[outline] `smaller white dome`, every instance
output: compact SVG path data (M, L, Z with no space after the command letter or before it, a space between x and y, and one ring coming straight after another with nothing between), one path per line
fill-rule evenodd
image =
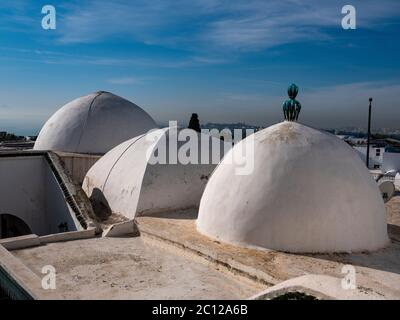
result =
M117 146L96 162L86 175L82 187L94 206L96 214L102 218L107 218L112 214L117 214L133 220L136 215L194 208L198 208L201 196L209 177L226 150L230 149L230 144L224 143L219 139L188 129L179 129L173 127L156 130L129 140ZM208 145L204 144L196 144L195 161L188 163L182 163L181 159L176 159L173 144L181 153L186 142L180 138L190 136L200 142L200 139L208 141ZM221 157L214 157L216 149ZM207 152L202 153L205 147ZM156 159L162 160L157 163Z
M385 208L377 184L353 149L344 142L332 135L294 122L283 122L260 131L238 143L224 158L209 180L201 200L197 225L200 232L223 241L291 252L341 252L375 250L384 247L388 242ZM230 154L249 140L254 138L254 154L246 154L248 161L254 160L254 170L248 175L236 175L236 164L227 162Z
M99 154L103 154L122 142L146 132L157 127L155 121L141 108L129 101L118 96L108 92L100 91L74 100L65 105L52 115L42 128L34 145L34 150L47 150L78 153Z

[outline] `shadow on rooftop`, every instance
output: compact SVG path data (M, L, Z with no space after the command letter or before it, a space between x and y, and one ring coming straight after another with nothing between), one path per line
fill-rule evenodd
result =
M176 210L157 212L144 212L139 215L141 217L146 217L161 218L165 219L188 220L196 220L198 215L198 209L196 208L192 208L188 209Z
M112 214L112 211L108 203L108 202L103 193L100 189L96 188L94 188L90 197L90 201L92 205L93 210L97 219L100 221L105 221L109 219Z
M400 274L400 226L388 224L388 232L391 242L387 247L373 252L347 253L317 254L301 254L301 255L330 261L334 261L345 264L350 264L356 266L369 268L393 273Z

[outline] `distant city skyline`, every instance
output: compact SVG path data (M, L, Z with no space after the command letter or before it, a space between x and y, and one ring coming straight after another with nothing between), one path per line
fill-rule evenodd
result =
M320 128L367 127L368 97L373 96L373 128L399 128L400 61L398 57L400 45L397 40L400 33L400 2L396 0L372 1L351 1L357 12L357 30L344 30L341 25L343 1L263 1L259 0L239 1L216 0L172 1L165 0L107 1L103 0L59 1L52 3L57 11L57 29L45 31L41 25L41 9L48 1L3 1L0 5L0 71L0 130L23 135L35 135L49 117L65 103L94 91L106 90L126 98L143 108L158 122L177 120L185 126L194 112L199 114L200 122L231 123L241 122L258 126L267 126L282 120L282 104L287 97L286 88L292 81L300 87L298 99L303 106L299 121Z

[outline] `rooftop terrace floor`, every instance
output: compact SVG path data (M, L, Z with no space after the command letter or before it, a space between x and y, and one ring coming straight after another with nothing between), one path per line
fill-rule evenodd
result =
M294 254L257 248L248 248L222 243L199 234L195 227L195 212L183 212L181 213L162 213L157 216L139 217L138 222L142 235L167 240L172 244L214 261L234 273L244 275L256 282L263 283L268 286L275 285L283 281L308 274L321 274L341 278L345 276L342 272L343 265L350 264L355 266L357 286L365 293L367 298L400 299L400 226L389 223L389 235L392 242L385 248L371 253L333 254ZM398 212L390 215L391 220L397 217ZM181 214L186 215L186 219L182 218ZM393 207L398 211L398 206Z
M195 226L196 212L192 210L139 217L137 223L141 233L140 237L112 238L98 238L55 243L10 252L16 257L40 278L44 276L39 272L44 265L54 265L57 273L57 288L55 292L60 298L69 299L243 299L251 297L267 288L292 278L310 274L315 274L343 278L342 267L346 264L352 264L356 270L356 280L360 298L373 299L400 299L400 196L398 195L387 204L389 233L391 240L389 247L370 253L334 254L293 254L264 249L248 248L218 242L198 233Z
M259 288L238 280L228 274L223 274L211 266L194 261L171 251L163 249L137 236L136 238L99 238L64 242L15 251L12 253L17 257L36 274L42 278L41 270L44 265L51 265L55 267L57 275L57 288L54 292L64 299L244 299L259 291Z

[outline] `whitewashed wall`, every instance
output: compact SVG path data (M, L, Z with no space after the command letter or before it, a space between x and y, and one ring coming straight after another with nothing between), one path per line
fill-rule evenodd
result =
M374 170L374 166L377 165L381 168L381 167L383 163L383 156L385 152L385 148L381 147L377 148L370 146L369 163L369 168ZM357 152L357 153L363 162L365 163L366 159L367 146L355 146L354 148ZM380 149L380 151L379 156L376 155L376 149Z
M60 232L58 226L60 223L67 222L70 231L81 229L80 225L72 218L69 207L65 201L64 196L60 187L44 157L40 156L29 156L25 157L20 157L0 158L0 214L10 214L16 216L24 221L30 228L33 233L40 235Z

